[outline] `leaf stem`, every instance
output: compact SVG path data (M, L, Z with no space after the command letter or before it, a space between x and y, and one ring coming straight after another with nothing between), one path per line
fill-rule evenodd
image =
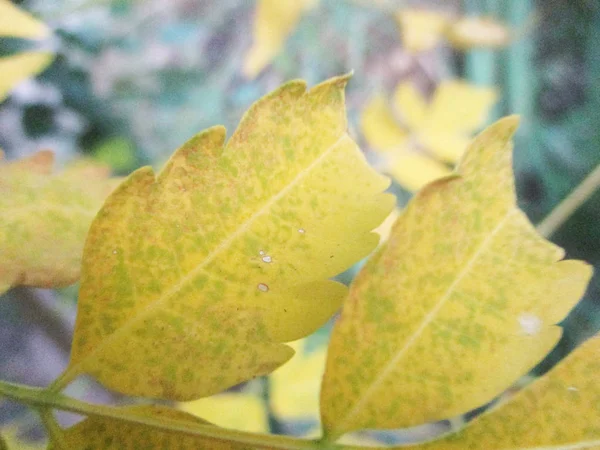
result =
M51 409L47 407L42 407L37 409L42 422L48 434L49 441L53 445L56 450L69 450L65 442L64 443L63 433L62 429L57 422L55 417Z
M537 225L537 231L542 235L547 238L554 234L560 226L564 224L581 205L587 201L600 186L600 164L598 164L592 172L565 198Z
M165 431L235 443L259 449L294 450L314 450L318 449L337 450L352 450L348 446L326 444L313 440L307 440L286 436L259 434L221 428L212 425L194 424L178 420L162 418L158 419L130 415L126 410L116 407L88 403L45 389L0 381L0 395L19 401L28 405L39 411L52 439L60 446L60 429L52 414L52 409L67 411L87 416L98 416L146 426Z

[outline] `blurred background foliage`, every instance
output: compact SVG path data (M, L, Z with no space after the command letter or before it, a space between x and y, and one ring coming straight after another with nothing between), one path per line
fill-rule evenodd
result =
M201 129L223 123L231 133L250 103L287 80L300 77L312 85L337 74L355 71L346 95L351 132L375 166L395 176L394 190L402 207L416 187L395 174L365 125L363 113L379 98L382 114L373 116L378 133L399 141L391 150L411 148L411 158L421 162L412 168L419 182L448 172L457 158L440 158L434 144L449 138L445 130L432 130L419 122L418 133L405 131L420 107L413 101L397 103L396 86L409 85L427 102L434 102L436 88L451 79L461 79L473 89L490 92L483 104L469 109L468 94L460 93L442 108L441 116L458 122L453 133L463 139L495 118L514 113L523 115L514 157L520 205L537 224L600 163L600 4L595 0L260 0L25 0L12 2L49 25L51 37L34 43L17 38L0 37L0 56L14 55L32 48L53 52L56 58L45 72L19 84L0 105L0 146L11 159L46 148L54 150L63 163L82 153L111 165L117 174L127 174L144 163L160 167L173 150ZM43 386L59 373L66 362L75 307L76 287L54 292L20 288L10 291L0 303L0 374L6 379ZM225 426L239 419L224 420L225 411L256 411L238 427L306 435L315 427L316 416L308 413L317 400L318 377L323 365L323 348L328 329L298 345L297 369L237 389L236 399L217 398L226 409L209 399L186 406ZM597 192L550 237L572 257L585 259L600 269L600 196ZM567 331L554 354L537 369L545 370L584 337L600 328L600 276L596 273L583 301L566 320ZM0 417L13 442L17 435L39 438L33 419L17 406L0 402ZM74 387L76 393L96 402L115 399L87 382ZM304 396L282 396L283 379ZM479 122L465 128L465 117L476 108ZM348 282L356 271L350 270L340 278ZM466 22L472 15L484 21ZM14 420L26 425L18 431Z

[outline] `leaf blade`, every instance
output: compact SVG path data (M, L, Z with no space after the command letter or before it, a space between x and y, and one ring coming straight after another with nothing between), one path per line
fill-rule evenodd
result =
M361 428L399 428L452 417L486 403L534 366L556 343L561 333L554 324L560 321L583 293L591 272L585 264L573 261L556 262L563 257L563 251L539 237L524 215L516 208L511 163L511 137L517 125L516 118L507 118L495 124L475 139L460 165L458 175L436 181L420 191L399 218L388 241L357 277L332 336L321 398L323 423L331 438ZM423 217L430 217L427 226L423 227Z
M223 127L216 127L203 132L179 149L156 179L150 169L139 169L110 197L91 228L85 250L79 312L70 364L58 385L63 385L83 372L95 375L104 385L127 394L188 400L215 393L257 375L267 374L292 356L293 351L282 343L309 334L331 316L347 293L341 284L325 280L348 267L375 247L379 238L370 232L392 209L394 198L381 193L389 181L369 168L356 145L347 137L343 90L348 77L338 77L306 91L303 82L290 82L253 105L225 147ZM154 345L149 338L162 342L163 347ZM351 243L348 247L337 244L343 241Z
M53 153L48 151L41 151L27 158L0 164L0 189L3 193L0 199L0 292L16 285L51 288L67 286L75 282L79 277L83 244L92 219L113 186L114 180L108 179L108 173L102 168L87 165L80 169L68 168L61 173L53 174ZM87 177L79 174L77 170L86 170ZM94 176L89 175L90 170L101 171Z
M586 342L548 373L528 386L504 403L497 406L476 419L460 432L422 446L418 448L437 450L466 449L470 450L496 448L520 450L545 448L562 449L595 449L600 447L600 429L597 424L600 423L600 391L596 379L600 366L600 340L596 337Z
M26 52L19 55L0 57L0 73L2 73L2 77L0 80L0 102L4 101L10 91L20 82L25 79L38 74L42 71L50 64L53 59L53 54L42 52Z
M62 431L61 442L73 450L82 449L114 450L146 448L150 445L154 445L159 448L200 449L230 450L246 448L245 446L218 440L187 435L167 430L156 429L140 423L132 423L113 418L98 416L90 416L83 421ZM156 405L152 406L139 406L125 407L121 409L132 416L142 419L146 418L158 420L162 419L182 421L190 425L199 424L207 424L207 422L188 413L163 406ZM47 450L61 450L59 446L51 443Z

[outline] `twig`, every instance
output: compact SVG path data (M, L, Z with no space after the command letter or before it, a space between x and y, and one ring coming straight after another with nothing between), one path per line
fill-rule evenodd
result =
M600 163L576 188L553 209L537 226L537 231L542 235L547 238L553 235L573 214L579 207L589 199L600 186Z

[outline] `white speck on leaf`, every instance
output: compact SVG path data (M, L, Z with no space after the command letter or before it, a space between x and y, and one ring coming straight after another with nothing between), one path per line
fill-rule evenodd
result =
M260 249L259 254L261 256L265 255L265 253L262 249L261 251Z
M271 263L272 261L272 257L270 256L263 256L262 259L263 262L267 263Z
M304 234L305 232L306 231L302 228L298 229L298 231L300 234Z
M522 329L525 334L530 336L538 334L542 327L542 320L537 316L533 314L529 313L523 313L518 317L518 321Z
M259 283L257 286L258 290L260 290L262 292L267 292L269 291L269 287L265 284L263 283Z
M579 390L579 389L573 386L569 386L567 389L568 391L575 392Z

